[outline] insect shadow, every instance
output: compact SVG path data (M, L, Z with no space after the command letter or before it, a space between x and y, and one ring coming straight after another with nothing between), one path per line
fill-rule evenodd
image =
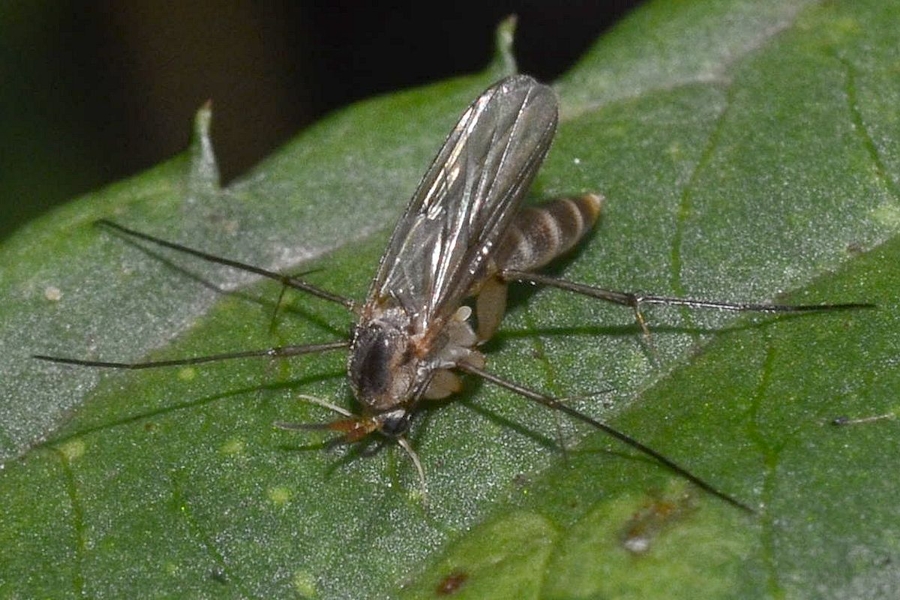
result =
M536 207L521 204L549 149L558 124L558 103L553 89L521 74L502 80L484 91L465 111L426 172L394 230L364 301L360 303L307 282L301 277L288 276L164 240L106 220L97 224L124 236L274 280L326 302L340 304L356 317L349 339L152 362L125 363L36 355L41 360L84 367L140 369L199 364L221 360L260 357L283 358L348 349L347 374L359 410L357 414L323 399L307 398L341 415L329 423L275 423L285 430L328 430L338 434L333 443L348 444L376 437L397 443L412 460L425 496L425 471L406 434L426 401L447 398L463 390L459 373L471 375L598 429L731 505L752 513L753 509L633 437L569 406L566 402L487 372L481 345L494 336L507 307L507 285L517 282L554 288L629 307L646 339L650 334L641 309L654 305L733 311L795 313L861 308L869 304L789 305L720 302L649 295L607 290L535 272L572 248L594 227L604 199L598 193L554 200ZM475 325L471 320L473 309L463 301L474 297Z

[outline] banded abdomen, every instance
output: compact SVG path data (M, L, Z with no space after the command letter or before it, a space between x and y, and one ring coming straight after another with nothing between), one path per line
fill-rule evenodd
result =
M476 311L478 319L478 336L481 341L487 340L494 334L502 319L506 305L506 283L503 276L504 271L530 271L540 268L574 247L594 225L599 215L603 200L602 196L595 194L588 194L578 197L557 199L535 207L525 207L517 215L499 244L485 275L473 292L477 294Z
M599 215L603 198L595 194L588 194L580 197L556 199L540 206L523 208L516 217L501 242L494 257L494 262L499 272L506 270L531 271L543 266L574 247L593 226Z

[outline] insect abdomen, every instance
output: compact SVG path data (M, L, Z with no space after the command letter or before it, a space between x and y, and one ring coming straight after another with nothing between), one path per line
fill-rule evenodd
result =
M579 197L558 199L537 207L526 207L519 212L501 242L493 260L500 271L507 270L532 271L550 262L555 258L569 250L592 228L599 215L603 197L596 194L588 194Z

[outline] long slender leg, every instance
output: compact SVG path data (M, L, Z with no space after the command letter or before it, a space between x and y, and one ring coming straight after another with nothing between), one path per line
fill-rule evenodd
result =
M178 359L129 363L86 360L45 355L31 355L36 359L54 363L89 367L134 370L178 366L193 365L225 360L261 357L278 358L290 357L347 348L350 341L339 341L326 343L276 347L266 349L217 354L207 356Z
M746 504L723 492L682 466L634 438L608 425L580 412L553 398L501 378L482 369L465 364L459 364L456 368L477 376L487 381L552 409L558 410L571 417L588 424L646 455L652 458L671 471L693 483L703 490L748 513L755 514L754 510Z
M806 305L791 305L756 303L736 303L640 294L609 290L534 273L517 270L504 270L501 276L506 280L533 283L556 288L620 305L631 307L637 321L645 335L650 334L641 310L643 305L683 306L698 309L710 309L737 312L800 313L876 308L872 303L849 303Z
M343 305L351 311L355 309L355 303L349 299L309 284L295 277L288 276L248 264L207 253L184 245L167 241L123 226L107 220L97 220L96 225L108 228L125 235L152 243L159 246L171 249L198 257L208 261L259 275L279 282L288 287L306 292L314 296L325 300Z

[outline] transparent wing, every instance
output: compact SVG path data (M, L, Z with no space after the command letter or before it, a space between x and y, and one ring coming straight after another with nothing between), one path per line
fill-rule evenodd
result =
M478 97L462 116L423 178L395 229L370 291L369 301L397 303L425 329L434 318L443 318L455 311L515 215L550 146L558 120L557 99L552 89L522 75L501 80Z

